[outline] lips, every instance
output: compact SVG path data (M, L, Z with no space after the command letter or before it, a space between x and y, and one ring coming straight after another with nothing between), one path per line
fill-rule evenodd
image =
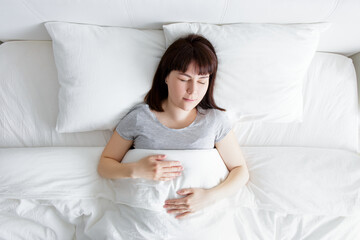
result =
M187 101L191 102L195 101L195 99L191 99L183 98L186 102Z

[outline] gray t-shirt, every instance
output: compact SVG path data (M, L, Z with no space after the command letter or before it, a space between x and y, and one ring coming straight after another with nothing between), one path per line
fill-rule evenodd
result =
M219 141L227 135L231 129L231 124L225 112L215 109L203 109L198 106L198 112L195 120L187 127L179 129L175 129L169 128L162 124L157 118L154 113L150 111L148 104L144 103L140 103L136 105L121 119L116 128L119 135L125 139L134 141L133 147L137 149L159 149L163 150L178 149L210 149L214 148L215 143Z

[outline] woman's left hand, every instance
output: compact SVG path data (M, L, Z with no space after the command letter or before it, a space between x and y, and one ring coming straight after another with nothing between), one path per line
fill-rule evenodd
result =
M185 188L187 189L182 189L176 192L180 195L188 195L182 198L176 199L170 199L165 201L164 208L168 209L167 213L181 213L175 217L180 218L185 216L191 213L193 213L212 204L214 201L211 196L209 190L201 188Z

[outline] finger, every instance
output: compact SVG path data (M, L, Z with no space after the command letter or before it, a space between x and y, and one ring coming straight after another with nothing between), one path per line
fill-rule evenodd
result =
M188 206L183 204L184 205L171 205L167 204L163 206L165 207L164 208L169 210L174 209L179 209L188 210Z
M172 161L168 160L170 161L161 161L161 165L164 169L166 167L181 166L181 162L179 161Z
M186 209L171 209L166 211L168 212L166 213L184 213L189 211Z
M179 172L183 170L183 167L181 166L177 166L173 167L163 167L163 171L166 172Z
M182 198L176 199L166 200L165 203L166 205L170 204L168 205L172 204L177 205L183 205L181 204L187 205L186 202L188 198L189 197L184 197Z
M192 213L190 212L186 212L181 214L180 214L176 216L177 220L179 218L182 218Z
M176 192L180 195L185 195L193 193L193 189L189 188L187 189L182 189Z
M166 155L164 154L160 154L156 155L151 156L156 160L162 160L166 158Z

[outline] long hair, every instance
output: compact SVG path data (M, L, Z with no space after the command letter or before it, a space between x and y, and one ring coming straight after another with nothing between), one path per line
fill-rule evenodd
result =
M178 39L169 46L162 57L154 76L151 88L145 97L144 100L152 110L160 112L164 111L161 104L163 100L167 99L168 95L168 88L165 82L166 77L174 70L185 72L187 69L191 61L194 60L200 75L209 74L209 83L207 91L205 95L198 106L204 109L217 109L225 112L225 109L218 107L215 102L213 96L213 92L216 76L218 64L217 56L214 47L207 39L200 35L190 34L189 35Z

